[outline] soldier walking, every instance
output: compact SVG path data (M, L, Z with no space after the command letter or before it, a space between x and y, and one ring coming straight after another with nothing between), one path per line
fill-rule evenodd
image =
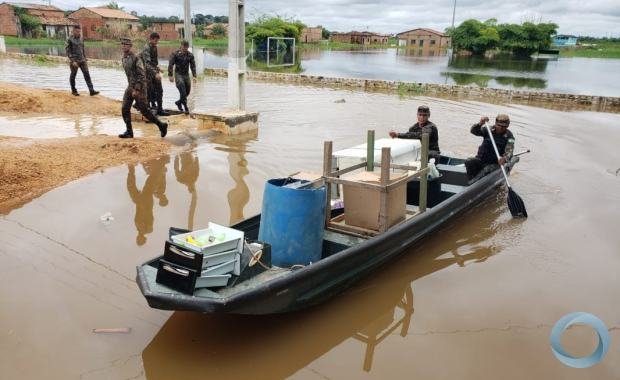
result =
M131 117L131 107L135 100L135 106L146 119L157 125L160 131L161 137L166 137L168 124L161 121L149 111L147 104L147 89L145 69L143 61L132 51L132 41L127 38L122 38L121 43L123 54L122 62L128 81L128 85L123 96L122 111L122 116L126 126L126 131L118 136L121 138L133 138L133 133Z
M171 54L168 69L169 82L175 82L177 88L180 94L180 99L175 103L180 111L184 111L187 115L189 111L187 104L187 97L191 90L191 82L189 74L190 67L192 72L194 83L196 79L196 67L193 54L189 50L189 42L183 40L180 47L181 48ZM174 80L173 77L173 69L174 71Z
M71 74L70 75L70 84L73 96L79 96L76 86L75 79L79 68L82 72L91 96L99 94L99 91L95 91L92 83L87 64L87 60L85 55L84 44L81 38L81 30L79 24L73 27L72 35L67 39L65 48L68 59L69 57Z
M163 110L163 89L161 81L161 71L158 65L158 56L157 45L160 39L160 35L156 32L152 32L149 37L149 41L141 53L140 56L144 62L146 73L148 102L150 107L156 110L158 115L163 116L168 116L169 114Z

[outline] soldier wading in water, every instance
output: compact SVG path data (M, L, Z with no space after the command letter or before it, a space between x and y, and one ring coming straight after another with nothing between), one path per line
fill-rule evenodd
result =
M143 61L131 50L132 46L132 41L127 38L122 38L121 43L123 53L122 64L128 80L128 86L125 91L122 104L122 116L126 126L126 131L118 136L121 138L133 138L133 133L130 108L135 100L135 106L146 119L156 124L160 131L161 137L166 137L168 124L161 121L149 111L147 104L147 87L145 70Z

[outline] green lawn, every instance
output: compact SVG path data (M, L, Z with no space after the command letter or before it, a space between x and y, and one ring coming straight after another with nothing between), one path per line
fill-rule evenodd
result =
M615 42L605 41L603 42L594 42L589 46L584 46L582 45L574 47L560 49L560 57L573 57L596 58L620 58L620 42Z

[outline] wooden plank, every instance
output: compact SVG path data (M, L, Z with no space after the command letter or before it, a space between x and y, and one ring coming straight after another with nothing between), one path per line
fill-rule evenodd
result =
M397 180L393 182L387 186L387 190L388 192L399 186L404 182L408 182L415 178L419 177L423 174L427 173L429 169L428 168L419 171L415 173L410 174L407 176Z
M357 234L360 236L375 236L380 233L377 231L366 229L361 227L353 226L342 223L329 223L327 228L331 230L337 230L344 233L352 233Z
M332 152L333 146L331 141L325 141L324 145L323 176L328 177L330 172L332 171L332 164L333 156ZM331 217L331 184L325 179L326 194L325 201L325 227L329 224Z
M338 178L328 177L324 179L327 182L333 184L349 185L351 186L374 190L379 191L385 190L381 185L363 182L354 181Z
M427 202L427 198L428 186L427 175L422 175L420 178L419 208L421 213L426 212ZM426 169L428 165L429 143L429 133L424 133L422 137L421 166L421 170Z
M380 193L379 221L379 231L383 232L388 229L388 196L387 187L389 183L390 171L390 160L391 162L390 147L382 147L381 172L381 177L380 182L382 189Z
M362 162L352 166L335 172L329 173L329 177L337 177L342 175L353 171L364 167L366 166L366 162Z
M375 135L375 131L373 130L368 130L367 135L367 157L366 162L367 164L366 171L370 171L370 172L374 171L374 149Z

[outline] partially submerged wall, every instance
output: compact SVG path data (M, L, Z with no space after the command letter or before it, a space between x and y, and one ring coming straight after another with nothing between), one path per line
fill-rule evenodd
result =
M459 99L466 99L479 100L490 103L517 103L562 110L579 109L600 112L609 112L620 113L620 97L614 97L587 95L580 95L534 91L499 89L469 86L377 80L315 76L300 74L275 73L256 71L247 71L246 79L253 80L271 82L354 90L395 93L403 95L420 95ZM58 56L47 56L18 53L0 54L4 57L54 62L67 63L66 57ZM89 59L88 63L92 66L111 67L121 67L121 60L107 60ZM227 77L227 69L205 69L205 75Z

